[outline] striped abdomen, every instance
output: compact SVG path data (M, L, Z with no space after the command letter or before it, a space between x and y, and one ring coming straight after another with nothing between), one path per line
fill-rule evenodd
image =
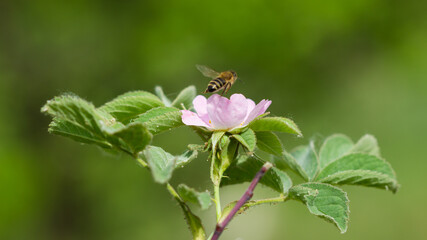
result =
M219 78L214 79L210 81L207 88L205 92L215 92L222 88L225 85L226 81L222 78L219 77Z

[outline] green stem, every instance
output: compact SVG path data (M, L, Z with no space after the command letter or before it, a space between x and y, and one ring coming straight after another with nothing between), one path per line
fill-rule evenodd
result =
M231 220L237 213L245 203L246 203L252 198L254 189L265 174L272 166L271 162L266 162L262 167L256 174L250 185L242 197L237 202L232 209L226 216L225 218L219 221L218 221L216 226L215 231L212 237L212 240L217 240Z
M219 187L220 189L219 183L217 186L215 183L214 188L214 195L215 199L216 215L217 221L218 223L221 217L221 213L222 211L221 209L220 196Z
M137 162L138 160L138 163L142 164L140 165L146 168L148 167L148 165L145 161L140 158L136 158Z
M174 198L181 202L182 200L181 198L173 187L168 183L167 184L166 183L167 189Z
M270 203L270 204L275 203L279 203L287 201L289 199L285 196L280 196L280 197L264 199L256 200L249 201L243 205L243 208L247 208L252 207L258 205Z

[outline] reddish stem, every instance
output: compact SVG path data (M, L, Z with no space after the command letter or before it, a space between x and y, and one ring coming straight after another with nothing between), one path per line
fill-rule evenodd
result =
M223 221L217 223L215 231L211 239L212 240L217 240L231 220L242 206L249 200L252 198L254 189L260 180L264 175L272 166L272 164L268 162L267 161L257 173L252 181L250 185L244 194L236 204L230 212Z

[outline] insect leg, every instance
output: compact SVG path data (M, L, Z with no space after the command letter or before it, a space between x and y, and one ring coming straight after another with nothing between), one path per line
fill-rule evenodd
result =
M222 89L223 89L222 93L221 94L222 97L224 93L227 86L227 84L225 84Z
M232 84L231 83L227 83L225 87L224 88L223 95L225 90L225 94L227 94L228 90L231 88Z

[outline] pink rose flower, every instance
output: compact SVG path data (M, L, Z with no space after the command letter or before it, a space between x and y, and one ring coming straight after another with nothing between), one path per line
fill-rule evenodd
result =
M188 125L205 127L210 130L230 130L246 126L257 117L265 113L266 109L270 106L271 102L270 100L262 100L257 105L250 99L241 94L234 94L228 99L217 94L214 94L207 99L201 95L197 96L193 101L193 105L196 113L188 110L181 110L182 114L182 120L184 124Z

